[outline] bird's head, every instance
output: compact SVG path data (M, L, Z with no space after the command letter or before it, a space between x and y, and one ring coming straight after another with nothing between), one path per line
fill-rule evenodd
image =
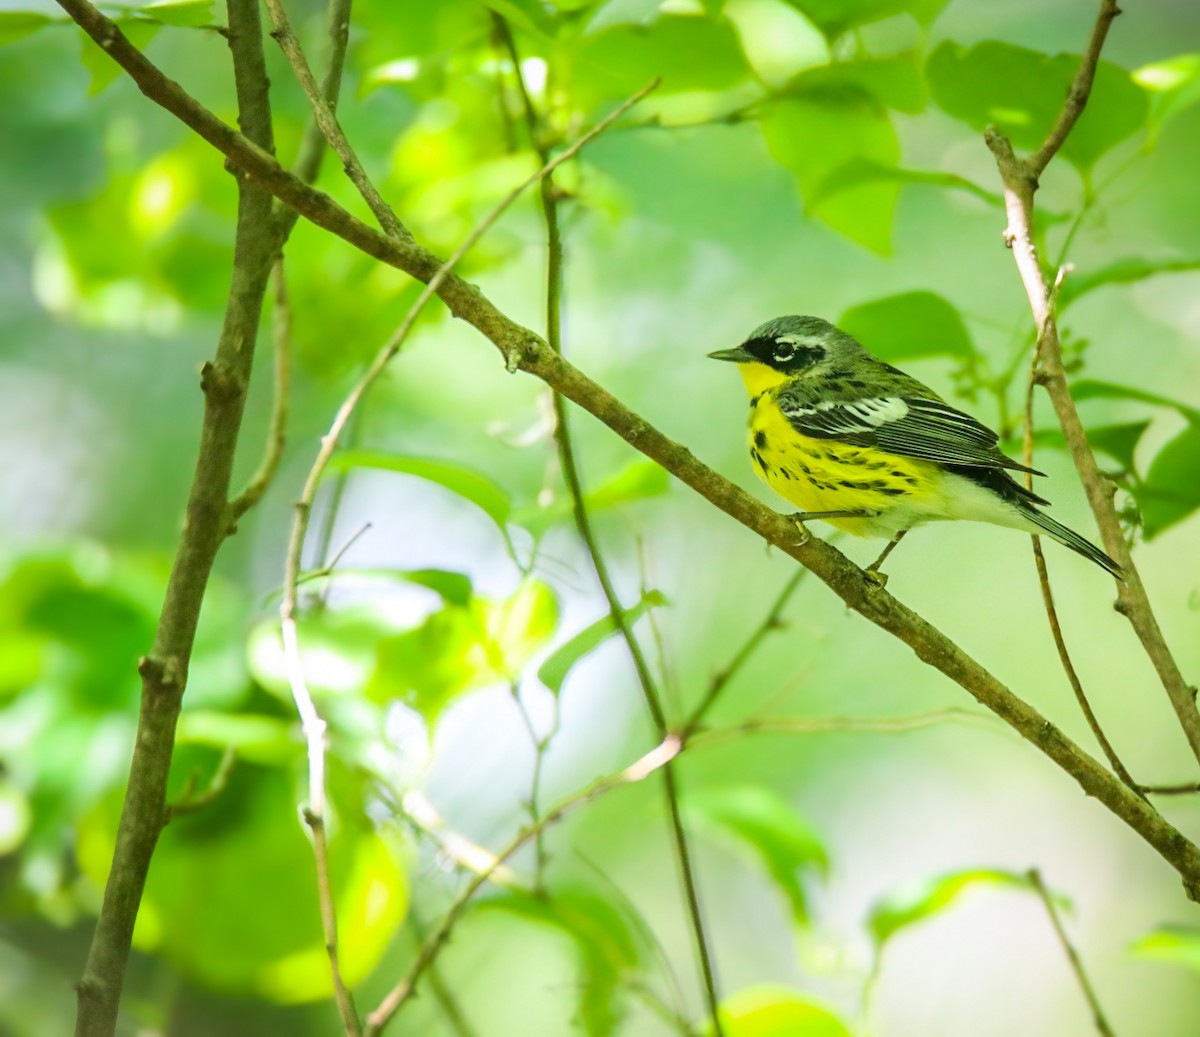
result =
M754 395L790 379L817 374L858 358L865 352L857 341L821 318L810 316L784 316L768 321L754 330L740 346L708 354L711 358L738 363L750 393Z

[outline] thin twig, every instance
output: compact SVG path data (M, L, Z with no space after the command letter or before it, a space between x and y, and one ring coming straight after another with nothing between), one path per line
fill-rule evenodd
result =
M1122 567L1124 579L1117 581L1117 610L1126 616L1155 668L1195 757L1200 761L1200 718L1194 690L1184 678L1163 636L1133 560L1114 503L1114 486L1101 472L1086 435L1066 379L1058 332L1033 235L1033 210L1039 175L1059 148L1087 102L1101 46L1118 11L1115 0L1102 0L1086 53L1058 122L1036 155L1027 161L1017 158L1007 137L990 127L984 137L995 158L1003 185L1008 223L1004 237L1012 251L1036 326L1042 333L1040 382L1046 387L1099 528L1105 549Z
M353 995L345 983L341 973L338 948L336 906L333 892L329 866L326 822L324 816L307 809L303 813L304 819L311 831L316 865L322 925L335 998L347 1037L360 1037L362 1030Z
M590 520L571 433L566 401L560 393L553 394L555 425L554 433L563 478L569 494L575 526L587 552L613 622L629 652L647 706L660 739L666 738L668 726L660 695L644 653L631 628ZM680 807L676 773L669 763L662 772L674 845L714 1037L723 1037L714 969L699 900L697 885ZM564 248L559 219L560 194L550 175L541 181L541 201L547 233L546 341L553 352L562 355L562 307ZM509 24L500 14L493 15L510 56L523 105L532 144L544 165L549 161L549 151L542 137L542 123L524 80L520 58Z
M545 756L550 743L558 728L557 715L557 696L555 696L555 720L546 736L539 735L532 717L522 698L518 680L513 680L510 685L510 695L517 709L529 738L534 755L527 808L531 821L536 821L540 811L540 792ZM548 860L543 833L539 832L535 838L535 889L541 892L544 888L544 875Z
M1104 1037L1116 1037L1104 1013L1094 989L1083 967L1079 954L1067 935L1060 918L1052 896L1045 884L1038 869L1034 868L1027 873L1032 886L1043 903L1052 925L1091 1010L1096 1030Z
M329 52L326 70L320 89L320 96L331 114L336 112L341 91L345 59L348 45L352 0L329 0L326 10L326 34ZM293 169L294 174L304 182L315 183L326 148L326 138L314 115L304 132ZM294 221L297 214L292 210L284 209Z
M428 984L448 1024L457 1037L476 1037L477 1032L466 1017L452 989L443 979L435 963L431 962L427 970ZM427 937L425 926L414 907L410 906L408 914L408 927L414 938L418 952L423 946Z
M292 29L281 0L264 0L274 26L271 34L285 54L311 106L315 120L328 144L341 160L347 176L363 198L387 235L404 240L411 240L411 235L382 197L366 173L340 126L332 106L316 82L304 53Z
M284 600L281 606L281 627L287 676L306 741L309 771L308 782L308 803L302 813L311 833L316 870L321 920L335 998L347 1037L360 1037L362 1029L352 995L342 978L339 960L336 910L329 867L327 833L325 821L325 759L327 726L317 709L309 691L303 669L295 617L297 583L289 565L285 578Z
M687 749L706 747L738 740L748 735L769 734L871 733L898 734L950 722L989 724L992 720L987 715L959 707L947 707L941 709L895 717L779 717L750 720L729 727L698 731L684 743Z
M175 801L168 805L168 821L180 816L195 813L207 807L223 793L236 766L237 756L235 749L229 745L225 750L206 788L197 794L194 790L194 780L190 779Z
M1069 90L1067 98L1054 126L1039 149L1027 162L1029 171L1036 180L1065 142L1088 102L1101 52L1113 20L1121 13L1115 0L1101 0L1100 9L1080 65Z
M682 728L681 735L686 742L698 728L709 710L723 691L732 681L769 633L782 627L782 614L788 602L808 571L801 568L788 579L766 616L736 652L730 662L714 676L704 697Z
M287 290L282 254L275 262L272 269L272 284L274 291L274 309L272 315L272 340L274 355L274 373L273 400L266 447L258 468L241 492L230 502L231 517L235 521L258 503L278 471L286 443L291 384L292 332L291 308Z
M451 273L437 293L452 314L469 323L496 347L509 370L527 372L593 415L626 442L748 530L809 569L849 608L912 649L922 661L944 674L1068 774L1090 796L1130 827L1179 873L1190 896L1200 899L1200 849L1109 771L942 632L871 580L834 546L818 538L798 534L795 524L716 472L553 351L530 330L511 319L475 287ZM328 197L290 174L268 153L207 110L152 63L89 0L55 0L93 41L121 65L148 98L175 116L225 156L231 167L257 182L312 222L367 254L424 282L443 266L439 257L420 246L392 239L363 223Z
M1137 787L1139 792L1150 795L1180 795L1200 793L1200 783L1184 783L1173 785L1145 785Z
M1044 555L1039 536L1031 535L1032 547L1045 611L1061 664L1088 725L1114 771L1127 786L1137 791L1139 787L1123 764L1099 723L1070 656L1055 605ZM1049 294L1046 315L1041 323L1033 352L1025 393L1023 419L1023 445L1022 460L1027 470L1033 466L1033 401L1034 389L1039 380L1042 350L1047 327L1054 317L1056 299L1069 269L1061 265ZM1028 470L1024 476L1027 489L1032 490L1033 476Z
M389 992L374 1011L368 1015L365 1037L377 1037L402 1005L412 996L417 982L434 960L476 892L490 879L493 872L506 862L540 832L577 808L618 787L641 781L667 764L681 749L677 739L670 737L622 771L599 779L555 805L540 818L521 829L505 847L495 854L492 866L477 873L462 890L426 941L406 974Z

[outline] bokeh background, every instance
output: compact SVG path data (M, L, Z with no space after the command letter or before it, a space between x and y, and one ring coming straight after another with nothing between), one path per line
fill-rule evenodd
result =
M657 73L664 86L562 173L566 238L565 349L577 365L708 464L782 508L752 476L743 444L744 394L733 370L705 359L772 315L812 312L855 328L876 349L1003 432L1017 438L1033 328L1009 252L982 121L997 121L1025 147L1039 140L1076 62L1096 11L1089 1L820 4L816 1L493 3L510 22L551 143L571 137ZM202 402L196 372L215 344L229 272L234 190L218 156L144 98L50 3L0 2L0 549L0 1031L23 1036L66 1032L109 856L137 713L136 658L148 648L192 470ZM742 734L689 749L677 764L722 995L777 1003L760 1033L878 1034L894 1037L1093 1034L1093 1020L1042 904L1021 877L1035 867L1053 891L1115 1033L1191 1037L1200 1017L1200 923L1173 870L1043 757L813 580L800 582L772 630L709 715L714 730L765 718L926 718L910 731ZM334 849L346 971L366 1009L394 982L469 875L411 813L415 789L453 832L497 850L527 818L535 752L512 688L541 736L540 807L630 763L655 743L627 652L611 638L580 657L553 695L538 667L606 610L564 504L542 384L507 372L491 345L433 305L352 426L351 446L402 469L435 459L438 479L348 462L326 481L306 564L339 563L305 595L305 666L330 722ZM304 797L303 747L282 673L275 619L291 506L338 402L416 297L412 283L301 221L287 250L295 358L288 446L275 484L222 550L197 641L173 784L178 795L206 787L230 746L238 763L211 805L170 825L155 860L127 988L123 1033L334 1033L309 849L296 806ZM1132 2L1111 33L1093 107L1038 195L1046 255L1071 260L1061 319L1084 418L1118 480L1139 567L1185 674L1199 671L1200 273L1200 38L1188 0ZM544 867L526 850L459 924L427 992L405 1010L392 1032L418 1034L677 1033L704 1016L660 783L653 779L599 798L547 832ZM350 140L416 237L445 254L501 194L536 166L493 12L468 0L423 4L356 4L341 116ZM585 414L572 423L602 545L627 605L649 604L635 628L677 723L765 619L794 565L657 470ZM1046 626L1028 540L1014 532L964 524L916 531L889 562L890 589L1093 752ZM1132 773L1145 783L1194 782L1196 765L1102 571L1051 543L1047 558L1065 634L1098 715ZM222 6L190 1L121 12L127 31L165 70L225 118L234 118ZM546 258L540 213L533 195L515 207L467 261L466 272L507 314L541 331ZM1095 528L1045 398L1037 397L1038 460L1058 517L1091 537ZM280 156L292 157L307 111L285 61L268 45ZM238 468L253 471L271 413L271 339L265 327ZM288 9L320 64L321 4L295 1ZM1184 833L1200 835L1195 796L1158 801ZM786 999L820 1005L840 1022L782 1024ZM510 682L479 659L481 623L501 644ZM319 185L361 213L334 161ZM468 472L488 478L491 514L470 499ZM879 545L843 539L838 546L864 564Z

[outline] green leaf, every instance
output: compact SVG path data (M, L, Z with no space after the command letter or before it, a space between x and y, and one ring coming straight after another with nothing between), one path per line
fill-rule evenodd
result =
M310 692L316 696L358 695L375 667L376 647L395 629L380 617L363 609L326 610L301 615L297 621L301 663ZM251 633L247 647L248 661L251 674L259 684L286 701L291 702L291 692L278 619L262 621Z
M913 55L904 55L885 58L848 61L805 69L792 78L781 90L782 95L850 92L865 93L886 107L911 114L917 114L924 110L927 97L922 69Z
M809 213L851 239L883 255L891 251L891 227L900 185L886 181L865 181L832 193L828 187L848 164L867 160L883 165L894 165L899 157L899 141L884 109L864 91L819 91L800 96L794 95L766 106L759 121L771 155L792 174Z
M868 930L879 948L901 929L926 920L953 905L966 890L980 886L1029 889L1033 888L1028 875L989 869L973 869L953 873L922 883L913 890L891 896L873 906L867 920Z
M490 478L466 466L456 462L362 450L350 450L334 455L329 466L329 470L345 470L358 467L376 468L414 476L440 485L478 507L503 531L511 511L511 499L507 492Z
M226 789L203 810L172 823L162 832L134 931L134 946L163 960L193 982L222 992L295 1003L329 999L331 984L307 836L296 811L297 791L285 769L244 765L233 769ZM359 984L379 961L407 908L408 880L389 847L372 831L343 824L330 833L330 874L345 956L340 962L347 984ZM81 870L96 888L102 887L110 867L120 799L115 795L82 821L78 828L77 853ZM296 866L307 858L310 867Z
M303 754L303 747L295 730L294 722L271 716L196 710L184 710L179 720L177 737L179 744L205 745L220 749L234 749L240 759L270 765L286 763Z
M1200 411L1184 403L1160 395L1124 385L1089 379L1082 379L1071 384L1072 395L1077 402L1096 398L1133 400L1167 408L1174 409L1190 422L1200 422Z
M1131 472L1136 471L1134 456L1142 435L1150 424L1150 420L1089 428L1087 432L1088 442L1095 450L1099 450L1118 462L1122 471Z
M553 928L567 935L574 943L582 974L580 1016L586 1033L594 1037L604 1037L615 1032L623 1012L617 998L623 973L637 968L641 957L639 942L634 930L616 906L588 890L570 890L547 895L512 893L489 898L478 903L477 911L503 911L525 920Z
M1057 307L1061 311L1081 297L1099 288L1113 284L1131 284L1162 273L1194 271L1200 269L1200 259L1172 258L1158 259L1129 258L1120 260L1091 273L1070 276L1063 281L1057 300Z
M997 208L1003 208L1004 202L1003 196L982 187L970 180L957 174L933 170L909 169L897 166L878 163L864 158L856 158L840 167L836 176L828 178L812 197L811 203L817 207L826 199L847 190L872 183L922 184L954 190L959 190L972 195Z
M0 11L0 46L10 43L36 32L45 26L51 23L52 19L47 15L36 12L10 11Z
M662 81L657 93L726 90L746 80L750 72L735 29L727 19L694 16L662 15L649 24L621 24L581 38L574 53L563 65L570 93L576 104L587 112L600 103L625 98L658 76Z
M571 669L583 658L592 652L617 631L612 615L606 615L571 638L551 654L538 669L538 678L556 696L561 693L562 686ZM630 628L649 608L667 605L667 599L658 591L648 591L637 604L623 612L625 624Z
M1170 121L1200 101L1200 53L1185 53L1140 67L1132 72L1133 81L1151 94L1149 119L1152 139Z
M719 1007L722 1029L726 1037L853 1037L850 1029L840 1019L805 995L781 986L763 985L750 988L724 999ZM705 1030L705 1035L712 1035L711 1022Z
M1180 965L1200 973L1200 929L1180 926L1166 926L1149 933L1138 940L1129 949L1135 956Z
M375 701L403 700L433 724L442 711L460 695L486 685L514 680L533 655L543 648L553 634L558 620L558 603L552 591L538 580L525 580L515 594L499 604L473 597L466 607L450 605L427 616L417 628L380 639L377 646L377 662L366 692Z
M81 61L90 74L90 81L88 91L90 95L97 95L118 78L122 71L120 66L101 48L84 34ZM159 25L143 20L122 19L117 21L117 26L135 48L143 52L160 30Z
M438 569L423 569L419 570L392 570L393 575L407 582L425 587L437 593L446 603L459 606L466 606L470 600L473 593L473 585L470 577L462 573Z
M941 355L971 357L974 351L967 329L957 309L940 295L926 291L913 291L870 301L846 310L837 321L838 326L857 339L870 351L886 361L902 361L918 357Z
M545 38L551 38L557 30L557 21L553 8L539 0L486 0L486 6L499 14L515 26Z
M1150 420L1087 428L1087 440L1092 448L1103 453L1118 462L1122 472L1135 472L1134 456L1140 438L1150 424ZM1047 428L1034 431L1035 446L1064 450L1068 448L1064 435L1060 428Z
M692 824L711 833L733 836L738 844L751 850L789 901L795 923L802 924L807 921L806 895L796 874L803 869L814 868L824 872L828 864L826 852L818 836L779 795L761 786L728 785L709 787L688 795L683 807Z
M1135 493L1142 515L1146 540L1150 540L1171 526L1185 519L1200 506L1200 423L1189 423L1182 432L1163 446L1151 462L1144 481L1136 488Z
M940 45L928 59L926 74L932 97L944 111L980 131L993 124L1006 134L1018 150L1033 150L1040 146L1056 121L1081 59L1074 55L1061 54L1053 57L998 41L985 41L966 49L949 40ZM1101 155L1143 127L1147 113L1147 98L1125 69L1103 61L1098 66L1089 103L1062 147L1061 154L1081 170L1088 170Z
M832 41L852 28L903 13L909 13L924 25L930 24L950 0L785 0L807 17Z
M214 0L160 0L140 8L140 14L166 25L188 27L199 27L213 24L212 4Z
M634 460L584 494L584 502L588 515L665 493L669 486L668 472L651 460L639 458ZM535 535L539 535L556 523L570 520L572 516L572 504L569 496L559 494L548 507L536 505L516 509L511 516L513 523L526 529Z

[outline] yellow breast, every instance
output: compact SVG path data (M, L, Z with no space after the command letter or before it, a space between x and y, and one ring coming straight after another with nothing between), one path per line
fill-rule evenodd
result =
M859 510L881 517L889 512L906 511L934 496L935 466L919 460L887 454L873 448L848 446L831 440L810 438L797 432L777 406L776 392L769 388L753 397L749 425L749 443L754 469L773 490L803 512ZM893 522L871 518L838 518L828 520L835 526L856 535L892 535Z

